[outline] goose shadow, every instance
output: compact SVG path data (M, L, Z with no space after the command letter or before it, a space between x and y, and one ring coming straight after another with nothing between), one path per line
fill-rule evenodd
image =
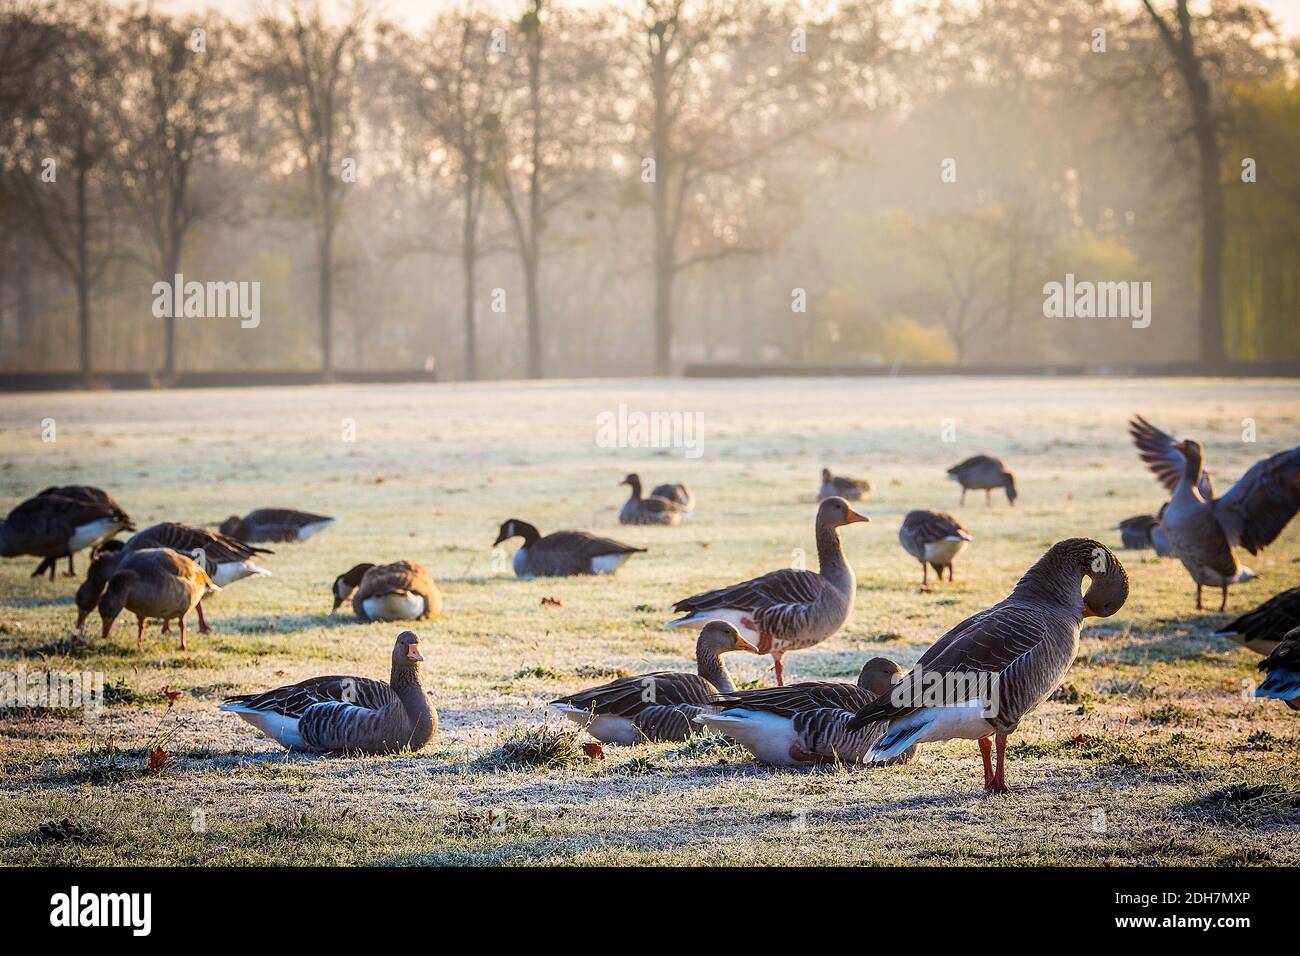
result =
M72 606L76 603L73 595L65 595L67 596L47 597L7 598L0 601L0 608L23 609L31 609L47 607Z
M218 618L215 614L210 621L214 631L225 636L245 636L272 637L278 634L296 633L316 628L326 628L339 627L358 623L354 617L321 612L290 617L279 617L264 615L249 615Z

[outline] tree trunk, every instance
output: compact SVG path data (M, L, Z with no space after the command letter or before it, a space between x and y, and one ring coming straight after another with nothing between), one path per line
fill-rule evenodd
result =
M541 180L541 72L543 45L541 22L542 0L534 0L532 11L534 19L529 59L529 75L530 109L532 121L531 163L529 197L528 247L524 260L527 303L528 377L535 379L543 377L543 360L540 298L538 277L541 233L543 229L540 192Z
M165 351L163 373L164 380L170 385L175 380L177 368L176 357L176 330L177 324L176 313L180 303L174 303L173 307L165 318ZM179 248L174 246L164 254L164 265L160 279L170 285L174 283L179 267Z
M653 64L654 110L652 145L654 164L653 215L654 245L653 249L655 368L656 374L663 376L671 375L671 352L673 312L672 297L675 268L675 254L669 208L670 176L668 98L666 63L666 50L661 46L656 52Z
M1222 369L1226 362L1222 297L1223 252L1225 237L1225 209L1220 177L1220 152L1209 101L1209 90L1203 78L1198 75L1192 93L1200 171L1201 225L1200 258L1200 344L1202 360L1212 371Z
M527 303L528 373L529 377L535 379L542 378L544 373L541 332L541 307L539 289L539 261L536 253L524 257L525 284Z
M83 166L77 170L76 179L77 231L77 268L76 283L78 303L78 321L80 370L83 386L90 387L92 377L91 325L88 223L87 172Z
M465 207L463 225L462 258L464 294L465 368L465 378L469 381L476 380L478 368L475 311L476 263L477 258L475 196L477 189L477 172L471 164L466 174Z
M333 378L332 279L334 225L332 201L333 183L329 167L322 164L321 174L322 182L322 226L320 235L318 305L322 365L321 370L321 381L329 384Z

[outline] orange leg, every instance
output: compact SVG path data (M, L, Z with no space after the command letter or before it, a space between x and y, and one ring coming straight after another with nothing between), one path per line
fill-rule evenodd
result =
M1198 611L1203 609L1202 598L1202 585L1198 583L1196 591L1196 608Z
M993 785L994 778L994 774L991 757L992 743L988 737L981 737L978 742L983 762L984 772L984 786L986 791L991 790Z
M180 650L187 650L185 618L181 616L178 621L180 637Z
M1221 613L1225 611L1226 607L1226 601L1228 592L1228 588L1225 584L1222 588L1222 594L1221 605L1219 610Z
M954 579L953 576L953 564L950 563L948 566L948 579L949 583L952 583Z
M202 602L200 602L196 607L198 613L199 623L199 629L200 633L207 634L212 630L207 623L205 617Z
M929 567L928 562L922 561L923 573L923 579L922 590L929 590L928 585L928 571Z
M773 655L774 667L777 686L784 686L784 667L782 657L778 655Z
M145 625L145 618L141 617L137 617L137 642L138 650L142 650L143 646L143 637Z

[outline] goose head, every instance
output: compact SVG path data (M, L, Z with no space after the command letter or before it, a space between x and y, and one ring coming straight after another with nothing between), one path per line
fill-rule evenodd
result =
M513 537L524 537L524 547L539 539L540 535L535 526L516 518L510 518L501 524L497 538L493 543L494 547Z
M905 673L904 669L894 661L884 657L875 657L865 663L857 679L857 686L867 693L877 697L889 692Z
M243 527L244 523L241 517L232 515L220 523L218 529L221 534L231 537L239 538Z
M102 596L119 559L120 548L106 551L102 550L92 559L84 581L79 585L75 597L75 602L78 610L76 627L79 634L83 632L85 621Z
M112 574L103 593L98 602L98 609L102 623L102 638L107 639L115 620L125 607L132 587L138 576L130 570L123 570Z
M1057 543L1049 552L1049 557L1056 553L1068 556L1067 561L1075 562L1078 573L1089 579L1089 587L1083 595L1082 617L1108 617L1116 613L1126 602L1129 591L1128 575L1121 562L1109 548L1094 539L1078 538Z
M1005 472L1004 490L1007 498L1010 505L1014 506L1018 496L1018 492L1014 475L1009 472Z
M831 472L829 468L823 467L821 474L821 479L823 484L827 484L830 483L832 476Z
M349 598L359 585L366 572L375 567L374 563L362 563L357 565L335 578L332 587L334 601L331 614L335 612L343 602Z
M821 502L817 515L817 523L818 527L836 528L853 523L866 522L871 521L868 517L853 510L844 498L837 496L830 496Z
M1185 470L1184 475L1189 485L1195 487L1199 482L1204 466L1204 450L1202 445L1194 439L1183 439L1173 443L1172 447L1180 452L1185 460Z
M419 637L413 632L408 630L401 633L396 640L392 657L394 670L403 669L418 670L420 664L424 659L419 650Z
M759 655L759 650L753 644L746 640L734 626L728 622L716 620L707 623L701 631L697 641L697 660L736 651L743 651Z
M641 491L641 480L638 473L630 473L618 484L622 485L626 485L630 486L633 497L640 497Z

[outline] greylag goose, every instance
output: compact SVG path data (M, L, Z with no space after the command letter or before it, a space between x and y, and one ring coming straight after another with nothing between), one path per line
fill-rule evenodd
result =
M1130 432L1142 459L1172 495L1161 520L1170 545L1196 584L1196 609L1202 610L1202 587L1208 586L1221 588L1221 612L1225 610L1229 585L1252 579L1258 575L1240 564L1232 548L1240 546L1253 555L1275 540L1300 507L1300 446L1256 462L1223 496L1217 496L1205 467L1203 446L1192 439L1178 440L1136 415L1130 423Z
M364 677L331 676L314 678L254 695L229 696L219 709L234 713L289 750L313 753L346 753L383 754L423 748L438 730L438 717L421 685L418 666L423 659L418 649L418 636L408 630L398 636L393 651L389 683Z
M928 570L932 566L942 582L943 570L947 567L949 582L953 581L953 566L955 557L963 551L972 538L970 534L951 514L930 510L913 510L907 514L899 530L899 540L902 547L922 564L923 572L922 589L928 589Z
M861 500L871 489L870 482L845 476L834 476L828 468L823 468L819 493L819 500L837 496L849 501Z
M844 729L856 712L889 690L904 672L895 662L879 656L865 663L855 685L838 682L805 682L778 688L766 688L718 694L713 700L719 710L715 713L704 712L694 718L695 722L737 741L762 762L778 766L802 766L825 762L861 763L883 730L883 724L873 724L853 733ZM911 747L891 762L900 763L910 760L915 750Z
M717 693L732 693L736 687L720 655L734 651L759 652L726 622L712 622L701 631L696 644L697 673L675 672L657 672L623 678L555 700L550 705L568 718L583 725L589 734L604 742L630 744L646 741L680 741L704 731L692 723L692 718L710 709L710 698Z
M615 573L630 556L647 550L582 531L557 531L543 537L535 526L518 519L510 518L501 525L494 547L513 537L522 537L524 542L514 553L511 564L518 577L548 576L564 576Z
M102 623L102 636L106 639L117 616L125 609L137 616L137 645L142 649L145 620L150 618L179 621L180 649L187 650L185 618L206 595L221 590L195 561L170 549L162 548L146 548L122 554L99 601L98 608Z
M843 525L871 520L853 510L844 498L836 496L821 501L816 517L815 532L820 572L795 569L781 569L744 582L705 592L677 602L673 609L686 615L668 623L669 627L700 627L714 619L731 623L764 654L773 656L777 685L783 686L783 655L788 651L810 647L834 635L849 618L854 604L856 581L851 565L845 559L838 530Z
M1163 505L1158 515L1147 514L1134 516L1121 521L1117 528L1121 533L1122 546L1126 549L1137 550L1154 549L1159 557L1173 556L1173 552L1160 520L1165 509Z
M1259 663L1258 668L1268 675L1256 690L1255 697L1281 699L1292 709L1300 711L1300 627L1290 630L1268 657Z
M1015 478L1001 458L982 454L971 457L947 470L947 476L960 484L962 490L959 504L963 506L967 490L986 490L986 504L991 505L991 491L998 488L1004 489L1008 501L1013 507L1018 496Z
M678 524L686 510L681 504L668 498L655 496L643 497L640 476L634 473L626 476L620 484L630 485L630 495L620 511L619 518L621 524L648 525L674 525Z
M1271 654L1289 631L1300 626L1300 586L1279 593L1245 614L1216 631L1214 635L1231 638L1251 650L1264 655Z
M1074 538L1056 543L1022 577L1007 599L969 618L940 638L889 694L861 708L845 728L853 732L879 721L888 725L867 755L872 760L889 760L920 743L956 739L978 739L984 763L986 791L1005 793L1005 742L1024 716L1044 701L1063 680L1077 652L1080 626L1087 616L1110 617L1122 607L1128 597L1128 574L1112 552L1094 539ZM992 769L990 735L996 740L997 768ZM1082 579L1091 578L1087 592L1080 596Z
M332 588L334 597L333 613L345 601L351 598L355 616L362 621L387 621L424 619L438 616L442 608L442 595L425 567L413 562L400 561L379 566L369 563L358 564L336 578Z
M681 505L686 512L693 512L695 500L692 491L683 483L665 483L657 486L651 491L651 496L667 499Z
M249 576L270 576L271 572L256 565L253 559L256 555L274 553L267 549L255 547L210 530L176 522L163 522L137 532L123 544L114 542L119 547L102 549L94 558L83 582L76 592L76 605L78 609L77 629L81 632L86 618L95 607L122 555L147 548L169 548L191 558L207 571L215 584L221 588ZM196 608L201 633L209 632L202 602Z
M219 525L220 533L247 543L270 542L297 542L304 541L335 523L337 519L289 509L258 509L249 513L242 518L232 515Z
M73 556L77 551L95 546L123 530L134 530L130 517L104 492L84 486L70 486L65 489L49 489L17 505L0 524L0 557L31 555L44 558L32 575L48 573L51 581L55 579L57 558L68 557L68 575L74 574ZM60 490L69 490L70 496L58 494Z

